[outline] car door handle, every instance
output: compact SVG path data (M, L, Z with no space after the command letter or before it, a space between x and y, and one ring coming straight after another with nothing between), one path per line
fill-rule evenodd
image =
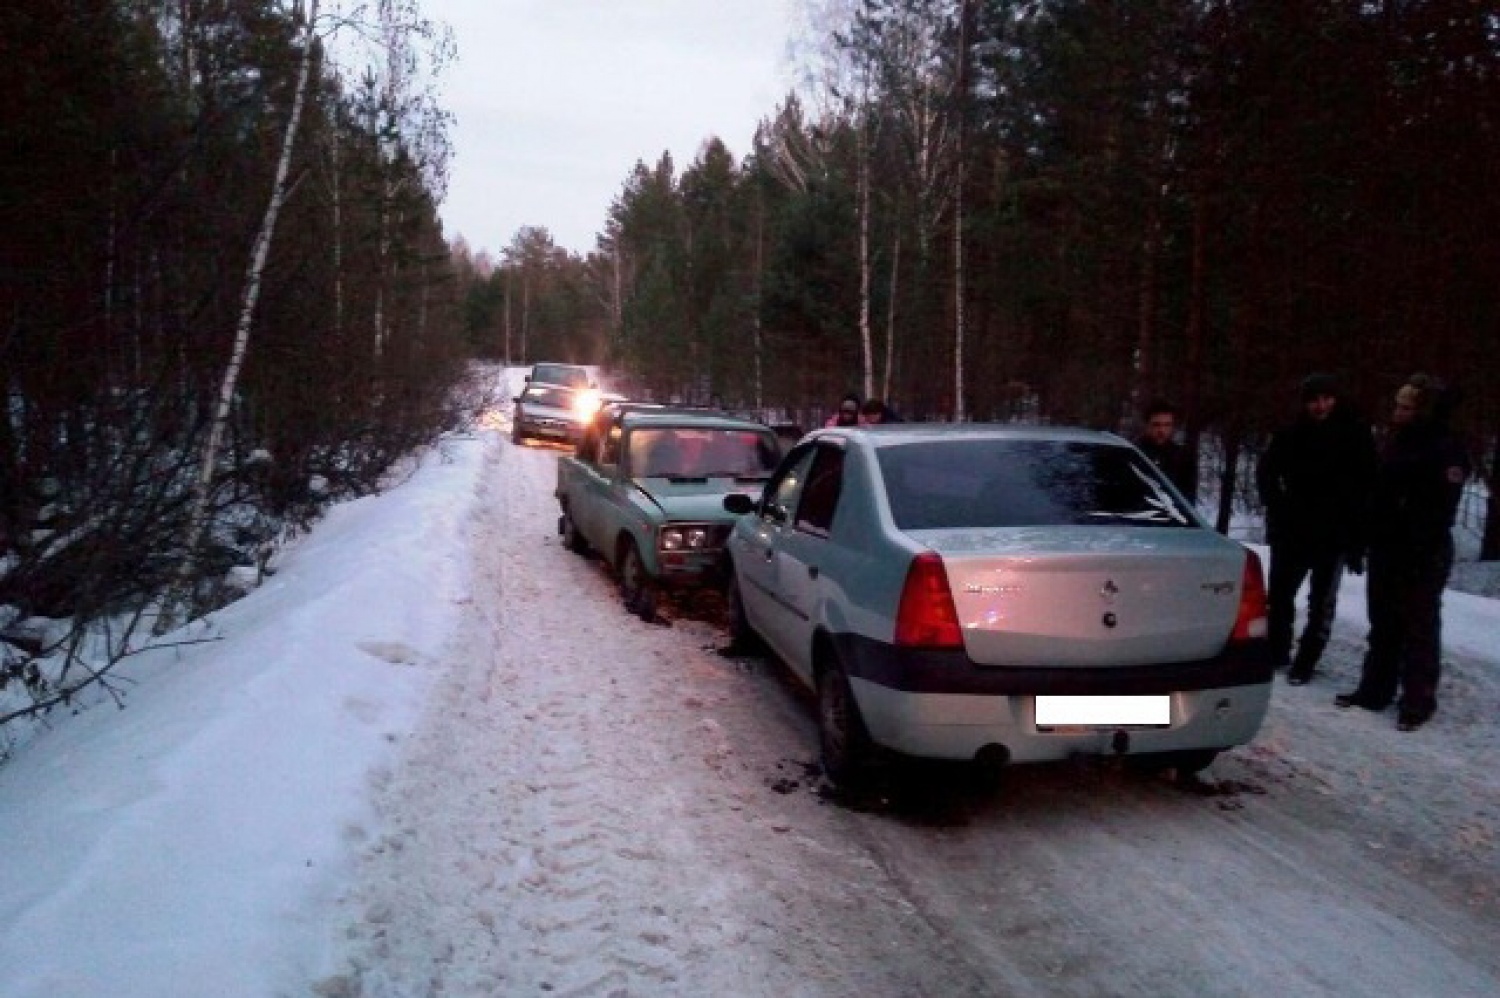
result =
M807 572L810 578L815 580L818 578L820 570L816 565L809 565L807 568Z

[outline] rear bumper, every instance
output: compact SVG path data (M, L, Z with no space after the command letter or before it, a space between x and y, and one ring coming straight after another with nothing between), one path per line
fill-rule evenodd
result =
M889 644L854 635L842 635L836 641L840 657L851 678L858 678L900 692L1003 696L1018 695L1157 694L1267 683L1274 677L1268 642L1261 640L1234 645L1217 657L1189 662L1116 667L978 666L961 651L936 651L895 647Z
M1116 754L1122 744L1117 732L1125 731L1126 754L1226 748L1252 741L1262 724L1270 702L1272 670L1263 642L1206 661L1120 668L978 667L961 653L911 651L860 639L845 639L839 649L871 738L885 747L913 756L968 760L988 746L1002 745L1013 762L1057 761L1078 754ZM1172 704L1168 727L1041 729L1035 724L1035 698L1039 695L1142 695L1168 694Z

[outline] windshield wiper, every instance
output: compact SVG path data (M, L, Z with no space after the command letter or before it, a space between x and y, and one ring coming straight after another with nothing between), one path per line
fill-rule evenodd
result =
M1149 509L1132 512L1112 511L1091 511L1084 515L1091 521L1097 522L1106 520L1111 522L1162 525L1180 524L1184 522L1180 517L1174 517L1161 510Z

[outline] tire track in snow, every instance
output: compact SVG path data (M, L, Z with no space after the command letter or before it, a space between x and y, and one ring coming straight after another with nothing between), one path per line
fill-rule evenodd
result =
M363 855L361 877L346 898L340 970L315 987L324 996L493 995L834 995L983 994L985 988L918 916L845 826L859 817L825 807L811 794L782 795L767 788L793 751L811 752L811 718L772 677L713 654L723 635L707 625L684 620L667 630L626 615L603 566L563 550L555 531L555 453L491 439L469 529L472 591L419 726L376 796L383 829Z
M380 796L389 831L368 851L365 883L348 905L365 913L350 926L353 993L365 995L456 994L539 989L555 994L656 993L675 978L673 955L661 945L675 937L685 918L669 903L641 913L638 899L672 895L660 850L642 847L613 800L647 801L655 796L639 758L651 745L640 737L634 697L580 696L579 670L598 676L597 690L609 690L612 665L621 662L619 632L624 619L597 568L578 559L563 576L570 590L558 591L555 574L535 571L537 558L569 558L552 540L553 519L534 496L552 468L551 455L492 442L471 533L476 553L475 592L442 682L403 765ZM632 936L618 930L642 923L660 923Z

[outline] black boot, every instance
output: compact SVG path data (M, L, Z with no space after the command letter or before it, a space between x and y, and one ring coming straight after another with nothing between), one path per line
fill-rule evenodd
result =
M1337 695L1335 699L1335 705L1340 708L1358 707L1375 712L1383 711L1389 705L1389 701L1381 702L1371 697L1360 690L1350 693Z
M1299 645L1298 652L1287 672L1287 681L1289 685L1296 686L1306 685L1310 681L1316 670L1316 665L1321 649L1312 647L1304 643Z
M1426 723L1435 714L1435 706L1414 707L1403 704L1399 706L1397 726L1398 730L1405 732L1414 731Z

